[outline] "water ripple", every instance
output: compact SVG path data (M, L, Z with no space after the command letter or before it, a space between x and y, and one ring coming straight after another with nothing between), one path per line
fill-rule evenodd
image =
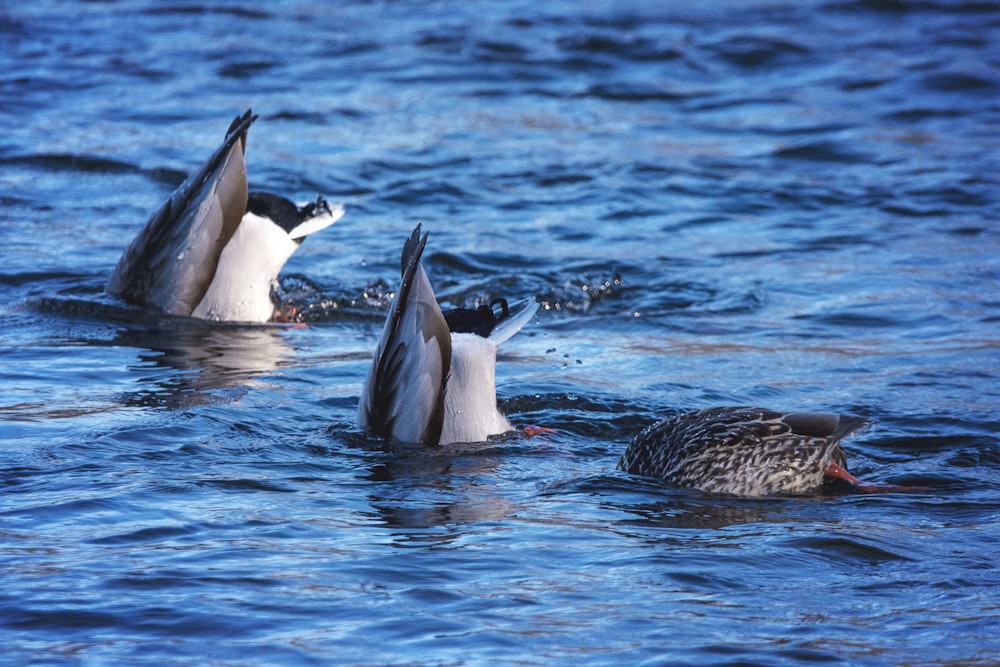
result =
M671 3L393 3L232 5L137 1L73 5L40 0L0 10L0 197L6 224L0 224L0 488L0 617L7 663L497 664L991 664L1000 649L994 636L1000 454L996 349L998 255L996 3L854 1ZM247 147L251 184L304 201L322 193L347 205L345 219L301 245L282 274L279 296L300 314L297 326L215 326L122 305L102 290L123 248L154 209L219 140L229 118L249 106L261 114ZM368 437L355 425L358 395L399 280L399 246L418 221L431 233L424 266L445 304L469 306L497 296L540 300L538 316L499 350L498 404L514 423L553 429L531 438L519 430L484 443L425 449ZM875 427L846 443L851 471L869 483L922 487L914 492L746 499L672 489L614 470L633 433L676 411L723 404L841 412L873 419Z

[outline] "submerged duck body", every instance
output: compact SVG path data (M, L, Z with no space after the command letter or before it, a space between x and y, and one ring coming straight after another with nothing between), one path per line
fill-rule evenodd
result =
M840 445L841 439L868 426L868 422L860 418L824 413L786 413L751 407L722 407L681 414L664 420L646 429L634 438L619 461L618 468L629 473L659 479L668 485L710 492L749 496L817 493L826 479L836 478L855 484L860 483L846 471L846 455Z
M401 257L401 283L389 312L359 403L358 420L360 426L376 436L426 444L477 442L512 429L510 422L497 409L495 381L496 354L499 345L523 327L537 311L538 303L531 301L510 309L502 298L477 309L457 309L446 313L441 310L420 260L427 238L418 225L405 244Z
M307 236L330 226L344 214L342 206L329 206L323 197L301 207L282 197L267 193L249 193L245 160L246 134L257 117L249 110L232 122L223 142L197 171L187 178L149 220L122 255L107 284L107 292L131 304L157 308L169 314L219 321L268 322L276 315L271 293L281 268Z

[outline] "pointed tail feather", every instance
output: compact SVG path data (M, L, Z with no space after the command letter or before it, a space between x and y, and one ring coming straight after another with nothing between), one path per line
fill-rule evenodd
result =
M538 310L539 304L535 299L526 300L510 308L511 314L507 317L499 321L488 338L497 345L499 345L514 335L529 322Z

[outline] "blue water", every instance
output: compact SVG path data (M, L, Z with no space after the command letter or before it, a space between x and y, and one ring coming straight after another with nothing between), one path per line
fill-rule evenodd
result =
M298 664L985 665L1000 662L1000 186L1000 4L986 1L518 2L214 3L136 1L71 3L37 0L0 6L0 662L7 664ZM259 114L246 149L251 185L305 201L321 193L348 206L343 220L305 243L283 272L284 294L303 309L304 328L216 326L139 312L101 293L118 255L161 201L216 145L233 117L250 106ZM418 221L431 233L424 262L441 298L455 306L494 296L539 298L538 319L503 346L497 374L502 407L515 424L550 426L555 434L433 449L381 445L354 426L357 399L398 274L400 246ZM734 404L860 414L876 426L847 444L852 471L868 482L927 486L919 493L829 498L738 499L665 489L614 470L617 458L638 429L675 410Z

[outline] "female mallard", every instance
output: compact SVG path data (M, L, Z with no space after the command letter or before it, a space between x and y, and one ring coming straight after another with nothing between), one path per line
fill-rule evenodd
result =
M646 429L633 439L618 463L618 469L637 475L656 478L672 486L697 489L702 491L749 496L784 494L808 494L818 492L826 480L837 479L851 483L863 491L894 490L899 487L865 487L846 470L846 456L839 443L841 439L867 426L868 422L860 418L824 413L784 413L753 407L720 407L685 413L664 420Z
M511 424L497 409L495 378L496 353L499 345L523 327L537 311L538 303L531 300L511 309L504 299L495 299L490 306L442 312L420 260L427 238L418 225L404 245L401 258L401 283L392 304L359 402L358 419L360 426L377 436L427 444L485 441L489 436L511 431Z
M322 197L301 207L276 194L249 193L244 155L248 129L257 117L250 110L233 121L222 144L197 171L185 180L152 217L122 255L108 283L107 292L133 304L158 308L170 314L219 321L267 322L277 315L271 292L279 272L305 237L334 223L344 214L341 206L330 207Z

